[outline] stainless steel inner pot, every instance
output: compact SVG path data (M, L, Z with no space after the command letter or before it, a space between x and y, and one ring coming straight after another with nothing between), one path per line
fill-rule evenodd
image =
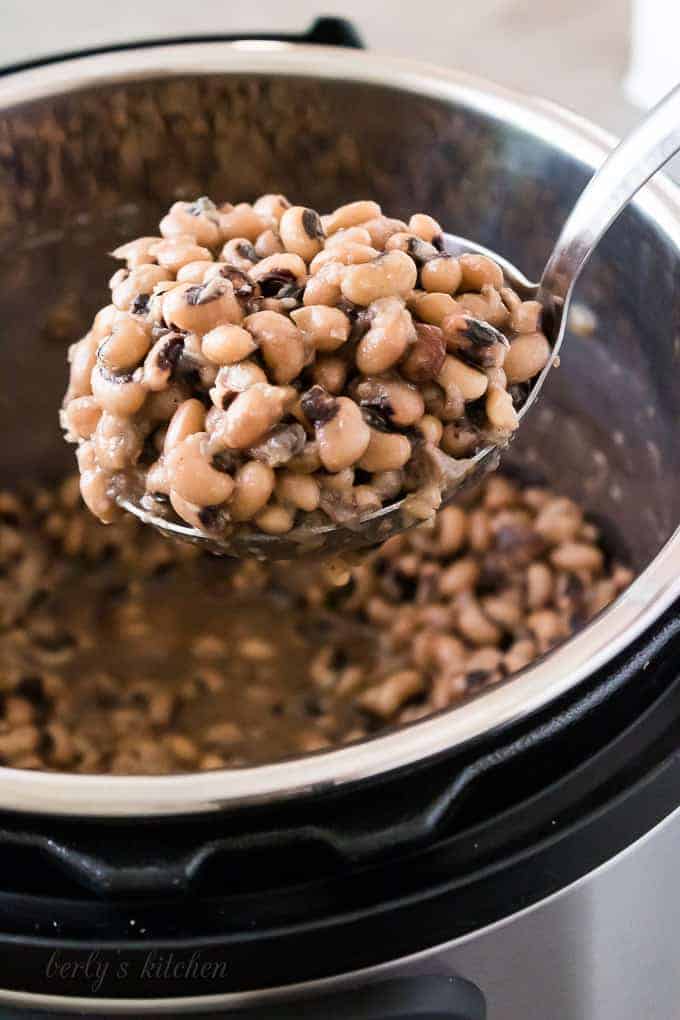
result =
M374 196L393 216L427 209L449 229L499 250L535 278L568 209L611 141L588 123L551 105L428 66L339 49L252 42L237 44L206 43L147 48L71 60L13 74L0 80L0 228L2 484L57 477L74 462L58 431L56 414L65 384L65 344L83 331L104 299L112 263L104 254L120 239L153 232L161 209L175 199L206 194L236 202L273 189L324 210L360 196ZM680 550L675 532L680 516L680 446L676 438L680 400L680 200L668 181L651 185L608 235L581 283L579 299L596 318L593 335L568 337L560 370L552 373L545 397L526 422L507 460L522 463L606 521L616 542L626 550L640 575L627 593L577 636L517 677L463 706L358 745L272 765L194 775L149 778L73 776L0 769L0 807L53 813L113 815L197 812L329 788L416 762L544 705L607 661L649 625L680 594ZM63 340L54 339L54 324L66 315Z

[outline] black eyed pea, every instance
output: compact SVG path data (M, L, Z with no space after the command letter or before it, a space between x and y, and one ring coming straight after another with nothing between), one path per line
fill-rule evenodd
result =
M378 250L370 246L353 242L347 242L343 244L336 244L321 251L314 257L309 266L310 275L314 276L325 266L334 262L345 266L366 264L375 260L381 254Z
M321 219L317 212L309 208L301 206L293 206L283 212L279 222L279 236L287 251L292 252L300 256L308 262L322 249L325 239L325 234Z
M285 250L278 233L273 229L269 229L262 232L258 237L254 245L257 256L261 259L271 256L278 253L283 253Z
M408 300L408 307L415 316L424 323L440 327L447 317L454 314L462 314L462 308L450 294L421 291L411 295Z
M347 378L348 366L347 362L343 357L331 354L318 356L311 369L311 373L314 383L320 385L331 394L338 395L343 392Z
M169 211L160 223L160 232L163 237L170 238L181 236L191 236L197 244L208 247L214 247L220 242L219 214L214 203L206 197L202 197L192 202L178 201L173 204Z
M384 471L376 472L373 476L371 483L372 488L378 497L382 502L396 498L403 489L404 479L403 472L399 470Z
M182 402L174 413L168 426L164 441L163 451L166 455L191 435L204 431L206 423L206 413L203 404L195 398L191 398Z
M215 408L226 409L234 398L239 394L258 383L267 384L267 377L262 368L253 361L245 360L232 365L223 367L219 370L214 387L210 392L210 396Z
M411 456L411 445L409 440L406 436L395 433L387 433L371 428L369 444L358 465L361 469L371 472L381 472L399 470L408 462Z
M437 242L442 238L442 228L438 221L427 214L417 213L411 216L408 224L409 230L430 244Z
M404 355L409 344L417 337L411 316L400 299L393 297L385 297L373 301L370 306L370 327L359 343L356 350L356 364L361 373L367 375L378 375L392 368ZM395 251L394 255L401 255Z
M144 406L144 416L152 425L170 421L175 412L182 402L191 396L187 383L173 383L159 392L150 392Z
M507 325L509 314L506 306L502 300L499 291L490 285L485 284L482 288L480 293L473 292L459 293L456 299L463 313L476 319L484 321L497 328L501 328Z
M348 242L373 247L370 233L363 227L356 226L340 230L326 240L324 247L327 249L333 248L337 245L343 245Z
M530 334L540 332L540 327L542 315L542 307L539 301L524 301L511 310L510 323L510 329L517 334Z
M287 470L283 470L278 474L276 482L276 491L277 499L283 506L288 505L307 512L312 512L318 508L320 500L320 489L316 480L310 475L302 474Z
M121 260L125 260L129 269L133 269L144 264L150 263L154 261L154 257L151 253L151 248L162 239L158 237L144 236L122 245L118 247L111 253L114 258Z
M168 387L176 366L182 354L185 344L185 336L180 333L170 331L159 338L149 352L144 362L143 379L145 387L154 394L160 392Z
M338 304L342 297L341 285L344 275L348 268L335 261L326 265L307 281L303 296L303 304L306 306L321 305L334 306Z
M446 391L451 387L456 387L462 395L465 402L474 401L485 395L488 385L488 380L486 375L455 357L447 354L437 379L437 383Z
M330 472L338 472L350 467L361 459L368 446L371 434L370 429L363 419L359 406L348 397L334 398L336 405L335 412L328 418L314 421L319 448L319 452L323 467Z
M469 315L460 315L456 314L445 319L442 324L442 335L447 348L450 352L461 357L467 362L484 369L500 368L503 364L509 345L506 336L487 322L475 318Z
M276 479L274 470L268 465L258 461L252 460L240 465L234 476L234 490L229 505L229 513L234 521L245 521L251 519L266 506L274 490Z
M191 236L180 236L161 240L153 245L150 252L159 264L174 273L178 272L185 264L196 261L212 261L212 255L209 249L196 243Z
M464 458L472 454L478 445L479 439L477 432L470 426L465 424L451 423L444 427L440 444L445 453L454 458Z
M392 297L406 298L415 286L417 279L417 268L413 259L401 251L390 251L369 263L347 267L342 278L341 289L343 296L354 304L367 306L380 299Z
M98 465L106 472L116 472L136 463L142 451L145 436L143 430L128 419L122 419L105 411L100 418L93 438L95 451Z
M261 216L247 203L241 203L224 212L220 213L219 221L222 240L227 241L236 238L245 238L254 243L257 238L270 224L265 218Z
M60 415L61 424L66 434L67 441L73 442L83 439L90 439L96 428L102 411L97 402L92 396L81 396L71 400L66 404Z
M92 371L97 362L97 353L100 342L94 333L90 333L81 340L70 346L68 353L68 359L70 363L70 374L69 385L65 397L65 404L78 397L90 395L92 391L91 384Z
M504 286L504 279L502 270L498 264L484 254L468 253L459 257L459 262L462 274L461 286L464 291L481 291L484 286L488 285L499 290Z
M322 466L320 457L318 444L316 440L308 440L300 453L290 459L287 465L289 470L302 474L311 474L319 470Z
M91 329L88 335L92 337L95 342L100 343L104 338L110 334L114 322L119 315L119 311L113 304L109 304L101 309L95 316Z
M362 407L369 408L386 423L403 429L414 424L423 416L425 409L423 397L416 387L396 377L384 376L376 377L370 376L357 382L354 386L352 394Z
M439 255L438 250L432 245L426 242L422 238L411 232L406 231L393 234L387 241L385 247L385 251L399 250L404 252L410 256L417 264L422 266Z
M512 341L503 365L509 385L530 380L540 373L547 363L551 355L551 349L547 339L543 333L537 332L518 336Z
M452 256L440 255L430 260L422 267L420 277L422 286L427 292L455 294L461 284L462 273L458 259Z
M352 491L352 495L354 503L360 516L365 516L380 510L383 504L380 495L374 486L365 485L355 486Z
M247 273L249 273L252 268L258 261L259 257L252 242L244 237L230 239L225 243L221 251L220 258L226 263Z
M277 535L285 534L293 528L295 521L295 511L290 508L275 504L270 504L258 513L254 519L256 524L259 529L268 534Z
M166 293L162 300L163 318L168 325L202 335L224 323L240 323L243 317L243 311L230 281L218 277L205 284L181 284Z
M446 349L442 331L439 327L419 322L414 323L416 336L414 341L409 347L405 357L400 366L400 373L411 382L421 384L436 379L443 364L446 353Z
M213 432L213 440L218 444L233 449L246 449L254 445L266 435L283 417L285 392L281 388L259 382L250 386L236 397L229 406Z
M146 492L152 495L160 494L165 495L170 495L170 482L167 467L164 457L161 457L150 466L145 478L145 486Z
M253 209L258 216L265 222L273 227L277 225L283 214L291 205L290 201L283 194L268 193L259 197L253 205Z
M98 364L93 369L91 379L93 395L102 409L120 417L130 417L138 412L144 403L146 396L146 390L141 381L141 371L136 372L134 376L117 376L109 374L103 365Z
M509 433L515 431L519 425L519 419L513 404L512 398L506 389L496 385L490 385L488 391L485 404L486 415L492 426L500 431Z
M323 489L334 493L345 494L350 493L354 485L355 477L355 471L351 468L345 468L333 474L323 474L319 476L319 481Z
M179 517L192 527L200 531L206 532L223 530L223 526L226 521L226 515L221 514L212 507L202 507L182 498L176 490L170 489L169 493L170 503Z
M308 305L291 312L291 318L302 333L308 345L318 351L331 353L343 345L349 337L351 328L350 320L341 309L322 305Z
M91 443L83 443L78 449L78 461L80 473L80 490L84 503L92 513L104 523L112 523L121 515L121 511L109 492L111 479L109 475L96 466L94 451Z
M359 200L339 207L332 213L322 217L322 221L326 235L330 237L338 231L355 226L363 225L368 221L381 216L381 208L376 202L365 200Z
M184 283L199 284L204 282L207 271L221 264L206 260L199 260L185 264L177 273L176 278L178 283Z
M252 334L240 326L225 324L217 327L204 335L202 341L202 352L205 357L212 362L219 365L230 365L248 358L257 348L257 344Z
M234 488L234 482L230 475L212 466L207 433L199 432L189 436L171 450L166 459L171 487L183 499L198 506L216 506L228 500Z
M308 353L303 334L287 316L271 311L261 311L249 316L245 319L244 324L260 348L265 362L275 382L281 385L290 382L299 375L307 362Z
M136 367L148 353L150 346L150 330L138 320L129 314L123 314L115 318L110 335L104 339L99 348L97 358L110 373L127 372Z
M406 232L408 228L406 223L400 220L380 215L361 223L360 227L368 232L370 239L370 244L379 250L384 250L389 239L394 233Z
M282 286L287 284L302 288L307 280L307 267L304 261L299 255L289 252L278 253L263 259L251 268L249 275L251 280L260 285L262 292L265 297L277 296Z
M442 438L443 432L443 425L439 418L426 414L418 421L416 426L427 442L433 445L438 446Z
M272 428L262 440L248 449L249 456L274 468L281 467L303 451L306 441L306 434L302 424L296 423L282 423Z

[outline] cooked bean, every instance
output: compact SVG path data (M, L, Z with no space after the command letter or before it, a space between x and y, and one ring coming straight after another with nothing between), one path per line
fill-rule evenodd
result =
M285 196L281 194L270 193L261 196L253 205L254 212L264 221L268 223L272 226L276 226L279 222L284 212L289 208L291 204Z
M374 247L380 250L384 249L389 238L394 234L400 232L404 232L408 230L407 224L401 220L381 215L366 221L361 224L361 228L367 231L370 239L369 243Z
M193 238L197 244L209 247L217 245L220 239L219 215L216 207L210 199L203 197L191 202L178 201L174 203L165 217L160 222L160 232L164 237L169 238L189 236Z
M145 297L147 301L157 283L170 280L172 275L167 268L159 265L142 265L126 274L112 289L112 301L116 308L124 312L131 311L137 312L138 299Z
M488 391L485 406L487 416L491 424L497 429L503 432L513 432L518 428L519 420L513 404L512 398L508 391L496 385L490 385Z
M359 468L371 472L380 472L398 470L406 464L411 456L411 445L408 437L395 433L386 433L371 428L369 443L364 454L359 461Z
M218 372L214 388L210 392L210 396L213 403L218 409L226 409L235 397L257 383L267 384L267 376L261 367L248 359L230 366L224 366Z
M73 399L84 396L88 396L92 393L91 380L92 372L97 362L98 337L92 332L69 348L68 357L70 364L70 374L69 385L64 400L65 407Z
M243 311L230 282L219 277L203 285L181 284L164 295L162 307L164 320L170 326L190 331L202 335L224 323L240 323L243 317Z
M97 425L93 438L98 465L105 471L113 473L136 463L142 451L145 436L142 430L128 419L123 419L105 411L101 416Z
M272 504L267 506L256 515L255 522L260 529L268 534L276 535L285 534L293 528L295 521L295 512L287 507Z
M198 261L209 261L213 259L209 249L196 243L191 236L180 236L162 240L153 245L150 252L159 264L172 272L176 273L187 263Z
M236 472L234 478L235 488L229 504L230 514L235 521L244 521L252 519L268 502L274 490L276 476L273 469L269 465L252 460L244 463Z
M362 407L372 408L376 415L392 425L403 428L413 425L422 418L425 409L422 395L416 387L397 378L386 376L375 377L371 376L360 381L354 389L353 394Z
M273 229L269 229L262 232L258 237L254 246L256 254L260 260L278 253L283 253L285 250L278 233Z
M423 288L429 292L441 293L454 295L462 282L462 271L458 260L452 256L441 255L430 260L422 267L420 277Z
M95 398L91 396L82 396L69 401L61 414L61 423L66 433L67 441L76 441L80 439L89 439L96 429L102 410Z
M250 447L248 453L252 458L267 464L273 469L289 463L293 458L301 453L306 443L306 434L304 429L299 423L284 423L276 426L258 443Z
M176 275L177 282L182 283L199 284L205 282L206 273L210 270L215 269L223 264L205 260L198 260L196 261L187 263L180 268Z
M408 226L410 230L427 242L432 243L439 241L442 237L442 228L438 221L429 215L419 213L411 215Z
M259 234L269 226L267 220L261 216L247 203L241 203L220 214L219 221L222 240L226 241L236 238L245 238L251 242L255 242Z
M128 371L136 367L146 355L150 346L150 333L144 325L130 315L124 314L115 318L110 335L103 340L98 352L98 359L109 372L123 372Z
M308 345L319 351L326 352L334 351L343 345L349 337L350 331L350 321L341 309L333 308L323 305L308 305L291 312L291 318L302 333Z
M302 451L291 458L288 462L288 468L292 471L305 474L311 474L319 470L322 466L319 451L318 444L316 440L307 441Z
M417 277L417 268L412 258L400 251L391 251L369 263L347 267L342 278L341 289L345 298L355 304L366 306L380 299L394 297L407 297L415 285Z
M400 300L395 297L383 297L372 301L370 305L370 328L359 343L356 353L356 361L359 371L366 375L375 375L385 372L393 366L403 357L410 342L415 341L415 332L411 318Z
M417 427L427 442L431 443L434 445L439 445L443 434L443 424L439 419L431 415L424 415L417 423Z
M158 237L145 236L117 247L111 254L114 258L126 261L129 269L133 269L139 266L153 262L154 258L151 252L152 247L162 239Z
M234 483L230 475L212 467L207 434L199 432L188 436L171 449L167 457L167 463L172 488L183 499L198 506L216 506L226 501L233 491Z
M543 333L531 333L519 336L513 340L505 357L504 368L509 384L525 382L535 377L546 365L551 355L551 348Z
M381 215L381 208L376 202L361 200L343 205L327 216L322 217L322 221L326 235L330 236L339 230L360 225Z
M581 542L569 541L559 545L550 554L551 563L559 569L575 572L580 570L598 572L602 570L604 563L603 553L596 546Z
M282 286L291 285L302 287L307 279L307 268L303 259L297 254L290 252L284 252L280 254L274 254L261 260L250 270L250 278L261 285L262 291L265 296L272 296L268 283L278 291Z
M500 296L499 291L489 285L484 285L480 293L470 292L457 294L456 300L464 313L479 320L484 321L497 328L505 327L509 318L507 309Z
M365 691L359 696L358 700L362 707L373 714L385 718L391 717L399 707L423 690L424 680L422 674L414 670L404 670L395 673Z
M361 226L355 226L338 231L326 240L324 247L327 251L338 245L343 245L349 242L371 247L375 247L372 241L371 235L365 227ZM377 250L381 250L385 246L381 245Z
M482 291L483 286L488 285L499 290L504 284L503 273L499 265L485 255L470 253L458 257L462 275L461 288L466 291Z
M341 263L335 261L327 264L308 280L303 295L303 302L304 306L325 305L333 306L337 304L342 297L341 286L344 275L347 270Z
M486 375L478 371L452 355L446 355L441 369L437 379L438 384L448 393L450 388L456 388L466 402L479 399L487 391L488 381Z
M343 392L348 372L348 365L345 359L336 355L324 355L318 357L312 368L312 376L314 383L319 385L326 389L329 393L338 395Z
M97 364L92 372L92 391L93 395L103 409L121 417L130 417L140 410L146 397L146 391L141 381L131 376L118 376L109 374L103 366Z
M260 348L265 361L276 383L283 384L290 382L299 375L307 361L307 352L303 334L290 319L283 315L272 311L262 311L249 316L245 319L244 324Z
M249 356L256 350L258 345L253 336L248 330L236 325L219 325L202 337L202 351L206 358L219 365L228 365L241 361Z
M459 612L458 617L458 627L462 634L466 638L473 644L479 646L499 644L502 639L502 631L484 613L479 603L473 597L468 597Z
M427 263L438 255L438 249L426 242L416 234L407 231L392 234L385 244L385 251L399 250L404 252L410 256L417 264L422 266Z
M408 302L410 310L424 323L441 327L446 318L454 314L461 314L462 308L450 294L442 293L431 293L422 291L412 293Z
M219 426L213 433L213 437L228 447L234 449L245 449L254 445L276 424L280 421L284 413L283 392L281 388L258 382L248 388L238 395L229 406L222 418Z
M277 499L284 505L289 504L308 513L318 508L320 500L320 492L319 485L313 477L289 471L283 471L278 476L276 487Z
M205 424L205 409L202 403L196 399L189 399L181 403L172 416L165 437L163 450L166 454L170 453L173 449L190 436L203 431Z
M330 472L338 472L350 467L362 457L370 441L370 430L364 421L359 406L348 397L331 398L329 394L319 393L322 387L314 387L309 393L307 402L302 406L316 430L320 459L325 469Z
M292 206L284 211L279 222L279 235L287 251L292 252L302 257L306 261L310 261L322 249L325 238L325 234L321 219L316 211L302 206Z
M337 264L345 266L360 265L372 262L381 255L379 251L372 247L354 242L347 242L343 244L336 244L319 252L310 264L310 274L313 276L317 274L326 266L330 264Z

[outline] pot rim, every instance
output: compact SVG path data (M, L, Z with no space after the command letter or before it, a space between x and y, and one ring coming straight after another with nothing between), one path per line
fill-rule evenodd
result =
M205 812L323 792L424 761L545 707L604 665L644 632L680 595L680 527L622 595L574 637L506 683L482 693L469 703L357 744L266 765L166 776L117 776L43 772L0 767L0 808L37 814L113 817L180 815ZM0 81L0 110L44 98L122 82L196 74L259 73L363 82L455 102L540 135L593 169L604 159L615 139L586 120L550 102L518 93L473 76L406 59L326 46L248 40L236 42L192 42L147 46L72 58L12 73ZM636 204L680 250L680 191L668 179L656 177L638 196Z

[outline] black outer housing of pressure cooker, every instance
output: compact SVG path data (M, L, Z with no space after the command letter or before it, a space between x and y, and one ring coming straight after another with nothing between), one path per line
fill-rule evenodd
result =
M104 998L179 998L203 993L205 985L190 974L193 957L222 969L210 981L211 994L273 988L358 970L457 939L525 909L587 875L650 831L680 803L680 612L676 605L613 661L549 707L438 757L355 785L323 789L300 800L172 819L51 818L4 813L0 818L0 987L68 997L92 997L92 967L107 962L107 976L95 995ZM388 980L291 1004L272 1004L225 1011L219 1008L192 1015L267 1020L484 1020L484 996L466 980L432 975ZM305 34L278 39L360 47L355 30L341 19L322 18ZM52 57L7 68L13 72L64 58ZM44 1015L2 1007L3 1017ZM76 1011L50 1014L65 1017L88 1015Z

